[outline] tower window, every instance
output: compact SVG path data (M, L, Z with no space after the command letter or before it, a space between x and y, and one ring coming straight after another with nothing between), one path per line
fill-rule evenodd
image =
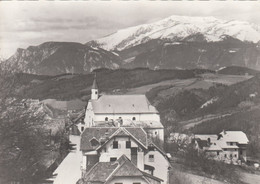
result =
M98 94L97 90L96 92L95 90L95 94Z
M132 120L136 120L135 116L134 118L133 116Z

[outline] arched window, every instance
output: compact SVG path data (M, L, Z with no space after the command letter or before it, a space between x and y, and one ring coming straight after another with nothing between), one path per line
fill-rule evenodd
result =
M135 118L134 116L132 119L133 121L137 119Z
M108 117L105 117L105 121L108 121Z

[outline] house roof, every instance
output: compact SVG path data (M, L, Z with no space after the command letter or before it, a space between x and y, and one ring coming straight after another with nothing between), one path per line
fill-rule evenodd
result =
M200 138L198 139L204 140L208 140L209 137L211 141L216 141L218 137L217 135L213 134L196 134L195 137L195 139Z
M98 144L94 146L92 145L90 141L94 138L98 141L102 139L106 142L112 138L116 136L129 136L145 147L147 146L147 135L145 131L141 128L127 127L93 127L91 128L86 128L83 133L82 132L81 139L80 150L84 150L87 151L99 149L102 145Z
M118 164L117 163L107 162L99 162L93 166L88 172L84 174L83 179L86 182L105 182L106 180L109 176L118 166Z
M205 147L209 147L209 144L207 140L202 140L198 138L196 140L200 149L203 149Z
M222 148L233 149L237 149L240 148L236 145L228 145L226 141L224 140L220 140L215 142Z
M134 177L132 176L148 178L146 177L148 177L154 180L159 181L164 181L159 178L152 176L149 174L141 171L124 155L123 155L115 162L99 162L92 167L89 171L85 173L82 179L82 183L86 183L99 182L103 183L107 182L116 177Z
M240 144L248 144L249 141L245 133L241 131L223 131L220 133L223 137L222 139L226 141L227 142L236 142Z
M119 129L115 127L111 127L105 128L107 127L102 127L96 128L98 127L95 127L91 128L86 128L82 134L81 135L80 150L95 150L100 145L92 146L90 140L95 137L98 141L99 140L102 138L106 139L110 137L114 132L118 130Z
M123 126L132 126L136 127L151 128L164 128L164 127L161 123L160 121L151 121L153 120L140 121L124 120L122 127Z
M212 143L209 147L206 148L207 151L223 151L221 147L216 143Z
M155 107L151 105L145 95L104 95L99 98L100 99L95 100L91 100L93 108L94 113L97 114L119 114L124 113L122 114L129 113L134 113L138 114L143 113L158 113L158 112Z

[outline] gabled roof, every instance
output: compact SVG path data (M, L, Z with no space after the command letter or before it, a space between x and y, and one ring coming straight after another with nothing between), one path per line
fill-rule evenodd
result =
M223 131L220 133L223 137L222 139L226 141L227 142L236 142L240 144L248 144L249 141L245 133L241 131Z
M147 135L145 131L141 128L129 127L128 128L122 127L93 127L89 128L86 128L82 134L81 137L80 151L81 150L87 151L94 150L101 148L104 145L111 139L116 136L129 136L144 147L146 148L147 144ZM99 141L101 138L105 142L102 146L101 144L93 146L90 141L94 138Z
M107 162L99 162L93 166L88 172L84 174L83 179L86 182L102 182L104 183L109 176L118 166L118 164L117 163Z
M115 127L107 127L109 128L103 127L98 127L100 128L94 127L89 127L91 128L86 128L82 134L81 135L80 150L94 150L101 145L92 146L90 140L95 137L98 140L102 138L106 140L107 139L116 131L119 129Z
M99 162L92 167L89 171L85 173L81 181L83 184L96 182L105 183L110 181L114 178L119 177L133 177L133 176L137 177L141 177L145 179L150 178L157 181L163 181L161 179L141 171L124 155L123 155L115 162Z
M151 105L145 95L104 95L99 98L100 99L95 100L91 100L93 106L93 110L95 114L107 114L134 113L138 114L143 113L158 113L158 112L155 107Z
M119 167L114 171L112 177L119 176L143 176L143 175L139 169L124 155L122 155L118 160L117 162L119 163Z

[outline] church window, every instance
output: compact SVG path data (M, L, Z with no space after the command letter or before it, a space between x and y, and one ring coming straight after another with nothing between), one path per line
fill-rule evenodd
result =
M108 121L108 117L105 117L105 121Z
M136 120L135 116L134 118L133 116L132 120Z

